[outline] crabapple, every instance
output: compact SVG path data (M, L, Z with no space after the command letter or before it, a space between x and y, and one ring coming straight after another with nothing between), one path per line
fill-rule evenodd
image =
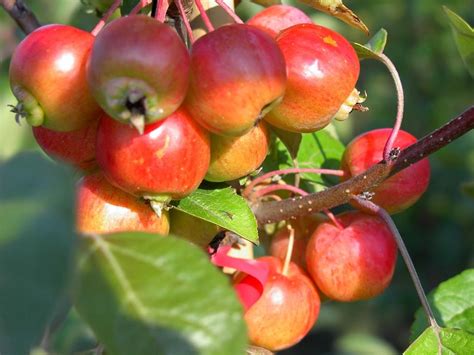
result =
M28 123L33 126L40 126L57 131L70 131L77 130L85 126L91 121L99 118L101 110L89 91L86 79L86 64L95 38L89 33L71 26L54 24L41 27L29 34L18 46L13 54L10 65L10 83L12 91L20 103L14 110L19 117L25 117Z
M76 208L77 232L84 234L106 234L130 231L139 231L167 235L169 230L169 221L168 214L165 210L159 218L151 207L144 201L121 190L111 185L101 173L97 173L83 177L78 186L77 191L77 204Z
M389 284L393 275L397 256L397 246L391 231L383 219L377 216L365 214L358 211L352 211L336 216L343 228L341 229L329 221L320 224L313 233L307 245L306 254L306 260L307 270L321 292L332 299L340 301L353 301L370 299L382 293Z
M327 125L354 89L359 73L360 66L356 52L347 40L339 34L327 28L313 24L299 24L282 31L277 38L278 45L283 53L286 63L288 76L287 87L282 102L273 108L264 118L268 122L281 129L294 132L311 132L321 129Z
M392 176L384 181L373 190L374 195L371 201L393 214L404 210L414 204L426 190L428 186L430 178L430 166L428 158L425 158L412 165ZM362 173L375 164L383 159L383 151L387 140L392 130L389 128L373 130L360 135L352 140L347 146L341 161L341 168L345 173L342 179L345 180ZM416 138L407 132L400 130L394 143L394 147L402 149L416 142Z

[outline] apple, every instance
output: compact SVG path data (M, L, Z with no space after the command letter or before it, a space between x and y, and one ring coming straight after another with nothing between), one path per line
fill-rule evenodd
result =
M267 155L270 143L270 138L268 130L264 122L259 122L256 126L242 136L236 137L231 137L215 135L211 135L211 158L209 167L205 179L214 182L220 182L234 180L246 176L260 167Z
M372 191L375 193L371 201L382 207L392 214L402 211L414 204L426 190L429 184L430 176L430 166L428 158L425 158L392 176L384 181ZM354 176L362 174L369 168L383 159L383 151L387 140L392 130L391 128L373 130L360 135L352 140L347 146L341 161L341 168L345 173L342 179L346 180ZM417 139L406 131L400 130L394 143L394 147L402 149L415 143Z
M331 299L339 301L354 301L370 299L380 294L388 287L394 272L397 255L397 246L392 233L383 219L377 216L367 214L357 211L352 211L336 216L343 227L342 229L329 221L320 224L313 233L307 245L306 254L306 260L307 270L321 292Z
M82 234L108 234L120 232L137 231L167 235L169 230L169 219L168 214L165 210L159 218L151 207L144 201L121 190L111 185L101 172L83 177L78 186L77 191L76 221L77 225L77 231Z
M355 87L359 74L360 67L357 55L350 43L342 36L336 32L324 27L313 24L299 24L282 31L277 38L277 42L284 56L287 68L288 78L287 87L282 102L273 108L264 118L269 123L281 129L293 132L314 132L328 125L341 106L350 95Z
M15 111L19 117L25 117L28 123L33 126L40 126L57 131L71 131L83 128L93 120L98 120L101 110L89 91L86 79L86 64L95 38L89 33L71 26L54 24L41 27L29 34L18 46L13 54L10 65L10 84L13 93L19 101Z
M286 70L283 56L274 39L263 31L255 27L242 24L232 24L223 26L198 39L193 45L191 51L191 71L190 84L185 103L193 118L211 132L219 135L238 136L245 134L253 127L259 118L281 99L284 93L286 82Z
M320 301L316 288L310 278L295 263L290 263L287 274L283 274L283 262L278 258L267 256L256 260L267 264L269 268L269 275L260 298L245 313L244 318L247 325L250 342L254 345L262 347L272 351L278 351L292 346L300 341L313 327L319 315ZM234 288L239 292L261 292L253 289L259 285L254 278L241 273L234 281ZM241 299L246 295L238 294Z
M283 30L297 24L306 23L313 23L310 17L309 17L302 11L295 7L288 5L272 5L262 10L246 22L249 25L255 26L266 32L274 38Z

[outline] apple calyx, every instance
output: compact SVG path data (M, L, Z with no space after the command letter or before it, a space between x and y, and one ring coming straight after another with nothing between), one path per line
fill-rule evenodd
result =
M370 109L360 104L366 101L367 97L367 93L365 92L361 95L357 88L354 88L353 90L339 109L339 111L335 114L334 119L339 121L343 121L348 118L350 113L355 110L365 112Z
M40 105L33 95L19 86L15 86L12 90L15 96L18 100L17 106L9 105L12 109L10 111L15 114L15 121L20 125L20 120L24 118L28 124L34 127L42 126L45 117L44 112Z
M169 202L171 201L171 197L164 195L160 195L162 196L145 196L143 197L150 205L158 217L161 218L163 211L167 211L170 209Z

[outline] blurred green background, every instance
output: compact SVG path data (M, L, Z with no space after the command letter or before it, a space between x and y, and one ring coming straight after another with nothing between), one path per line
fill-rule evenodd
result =
M442 10L443 4L474 25L474 1L458 0L397 0L345 1L363 20L374 34L382 26L389 32L388 42L385 52L397 66L404 85L406 101L404 129L419 137L440 126L474 103L474 79L469 76L457 52L446 16ZM443 281L474 265L474 199L462 193L462 184L474 180L474 134L472 132L430 157L432 168L432 179L428 191L414 207L394 217L414 261L426 290L430 290ZM404 265L399 261L392 285L383 295L372 301L347 304L324 303L318 323L312 333L296 346L281 353L290 354L375 354L379 355L399 353L408 346L409 329L419 302ZM366 104L371 111L352 114L347 121L334 124L344 144L361 132L391 125L396 111L396 96L391 78L382 64L372 61L362 61L361 74L357 87L369 95ZM6 105L15 103L8 84L8 71L9 59L16 44L22 38L22 34L4 12L0 10L0 162L20 151L37 148L27 125L18 126ZM37 0L25 2L35 11L41 23L68 23L90 30L98 19L92 14L86 13L79 0ZM312 16L315 22L332 28L344 34L350 40L365 44L367 37L341 22L307 7L292 3ZM58 340L58 346L64 353L78 347L86 333L74 329L74 319L68 321L63 338ZM245 0L239 6L238 11L244 20L262 8Z

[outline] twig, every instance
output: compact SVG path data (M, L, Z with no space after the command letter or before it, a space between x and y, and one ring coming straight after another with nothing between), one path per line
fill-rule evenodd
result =
M121 5L122 1L123 0L114 0L113 4L108 9L100 20L96 25L91 32L92 35L95 36L100 32L105 25L108 20L119 7Z
M14 19L17 24L20 28L25 34L29 34L37 28L41 26L35 15L33 13L24 3L22 0L0 0L0 6L4 8L11 18Z
M335 207L349 202L351 196L360 194L373 188L390 176L433 153L474 128L474 105L444 125L403 150L393 164L389 166L383 160L363 173L326 190L301 197L287 199L280 201L258 202L252 206L257 219L260 224L272 223L298 216L307 215L309 210L316 212Z

